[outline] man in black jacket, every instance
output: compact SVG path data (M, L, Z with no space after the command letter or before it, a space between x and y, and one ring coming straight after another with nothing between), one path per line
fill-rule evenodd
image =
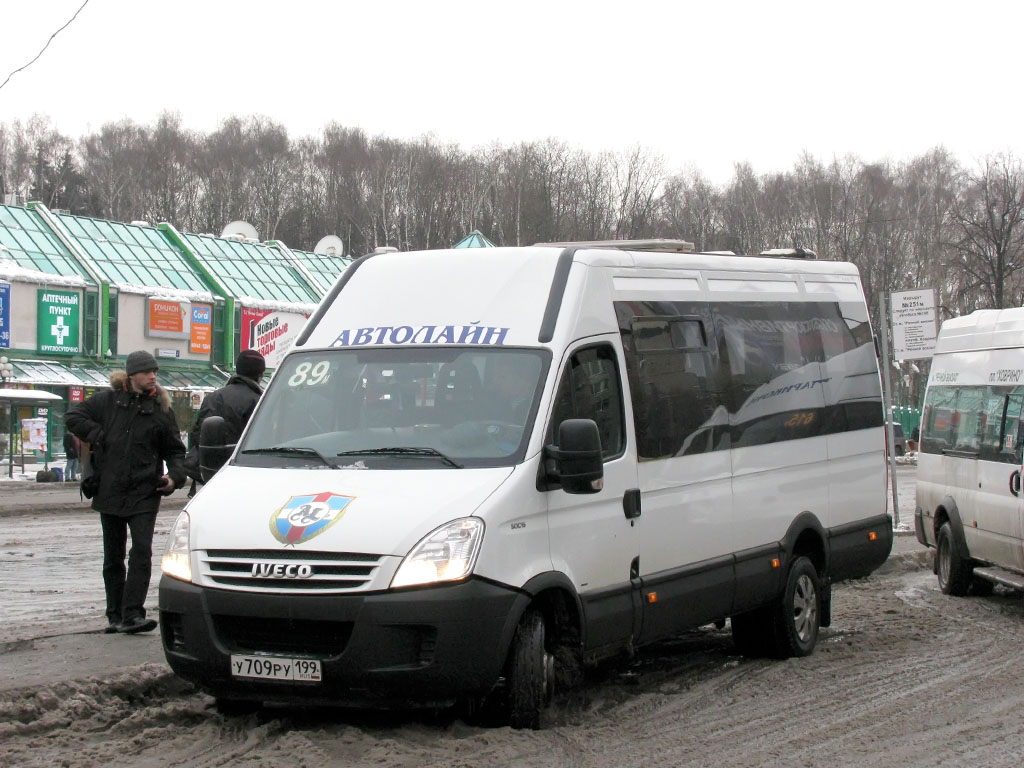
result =
M198 479L198 449L201 425L210 416L224 417L226 444L236 444L263 392L260 383L267 367L263 355L255 350L243 350L236 359L235 373L224 386L207 395L198 412L195 424L189 436L191 470L194 479Z
M107 632L135 633L153 630L158 622L147 618L144 604L151 578L152 538L162 495L169 495L186 481L183 463L185 451L167 392L156 384L157 361L147 351L135 351L128 355L125 371L114 371L110 377L111 388L98 391L93 396L71 408L66 415L66 427L82 440L89 443L95 468L99 474L98 488L92 500L92 508L100 513L104 547L103 577L106 595ZM129 531L132 541L126 573L125 552Z

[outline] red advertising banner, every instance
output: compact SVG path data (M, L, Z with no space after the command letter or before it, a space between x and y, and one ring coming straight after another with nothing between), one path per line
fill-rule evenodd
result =
M69 402L77 403L78 402L83 402L85 398L84 388L79 386L69 386Z
M307 315L301 314L257 309L242 307L241 312L241 350L255 349L265 356L268 368L278 368L284 356L291 347L305 324Z

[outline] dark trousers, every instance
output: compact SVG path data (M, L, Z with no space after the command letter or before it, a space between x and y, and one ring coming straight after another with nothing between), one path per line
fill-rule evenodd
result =
M106 596L106 614L108 621L116 623L135 617L145 617L144 603L147 595L151 577L152 544L157 512L147 512L125 517L101 513L104 552L103 577ZM126 572L125 563L127 538L129 531L131 535L131 546Z

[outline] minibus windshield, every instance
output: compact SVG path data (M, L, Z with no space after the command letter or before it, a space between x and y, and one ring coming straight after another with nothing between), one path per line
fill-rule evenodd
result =
M523 461L540 393L550 360L547 350L485 347L399 348L365 350L343 349L293 354L277 370L234 460L244 466L413 469L453 469L484 466L509 466Z

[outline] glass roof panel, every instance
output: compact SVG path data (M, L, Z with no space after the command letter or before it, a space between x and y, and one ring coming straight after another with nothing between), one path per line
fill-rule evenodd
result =
M60 218L83 246L89 241L98 247L88 249L98 269L113 282L135 284L150 287L182 288L194 291L209 291L200 276L190 267L183 254L154 228L93 219L61 213Z
M49 274L82 277L88 282L92 282L67 249L47 227L39 216L33 212L23 208L8 206L0 206L0 226L6 233L2 240L7 256L19 266Z
M315 303L320 299L293 270L278 250L265 245L211 237L212 236L188 234L184 237L205 268L218 278L229 292L235 296L248 296L262 300L298 303Z
M330 256L291 249L292 253L298 260L321 284L325 291L330 289L340 275L351 263L353 259L341 256Z

